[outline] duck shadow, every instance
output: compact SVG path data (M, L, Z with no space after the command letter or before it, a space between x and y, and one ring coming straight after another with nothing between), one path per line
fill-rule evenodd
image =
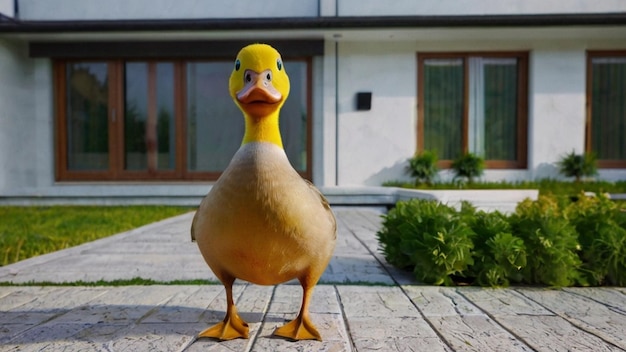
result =
M168 338L194 340L198 333L222 320L225 314L224 310L211 310L184 306L116 305L85 305L70 309L17 310L0 312L0 344L21 345L58 342L71 343L85 342L101 344L124 340L142 339L148 336L159 336ZM252 324L266 322L283 322L284 319L259 312L239 312L242 318Z

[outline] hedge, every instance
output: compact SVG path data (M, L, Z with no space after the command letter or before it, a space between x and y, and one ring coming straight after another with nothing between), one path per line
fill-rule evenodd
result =
M602 195L590 197L581 194L576 201L565 204L556 201L554 197L542 195L534 201L528 199L518 204L515 212L509 215L498 212L479 211L465 201L459 210L436 201L416 199L398 202L383 218L383 227L377 234L381 250L388 262L398 267L412 270L417 280L428 284L443 285L471 284L485 286L507 286L511 284L523 284L557 286L573 286L626 285L626 212L616 203Z

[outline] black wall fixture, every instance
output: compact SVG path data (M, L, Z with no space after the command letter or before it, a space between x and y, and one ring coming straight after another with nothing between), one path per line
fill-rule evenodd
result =
M372 93L370 92L359 92L357 93L356 94L356 107L358 111L366 111L371 110L371 103Z

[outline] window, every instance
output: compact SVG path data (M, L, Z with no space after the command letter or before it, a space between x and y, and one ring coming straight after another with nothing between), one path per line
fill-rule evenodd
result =
M57 124L57 180L215 180L226 167L241 143L244 130L243 115L229 96L228 79L232 69L232 60L144 60L56 60L55 65ZM281 111L280 127L286 152L293 166L303 177L310 178L311 149L310 72L310 59L285 59L291 82L291 93Z
M587 152L594 152L598 161L598 166L605 168L626 168L626 52L589 52L587 67L587 125L586 146Z
M108 103L109 90L108 85L108 72L106 63L95 63L84 62L67 64L67 72L66 85L61 88L67 92L65 101L59 102L65 106L66 125L65 133L67 168L73 170L106 170L109 166Z
M429 150L435 151L439 157L441 166L448 167L451 161L464 153L469 152L482 156L489 168L526 168L527 98L527 53L506 53L438 54L418 54L418 151Z

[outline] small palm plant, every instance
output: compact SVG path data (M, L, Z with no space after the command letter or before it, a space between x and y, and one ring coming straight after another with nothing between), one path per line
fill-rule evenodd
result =
M467 179L468 183L473 183L475 177L479 177L483 174L484 168L484 159L476 154L471 153L467 153L455 159L452 163L451 166L455 174L455 179L459 178L463 178Z
M580 182L583 177L591 177L597 175L597 169L596 158L593 153L577 154L573 151L560 158L557 164L560 173L566 177L574 177L576 182Z
M415 178L416 185L421 183L432 184L439 171L437 165L438 158L435 152L426 150L416 155L408 160L407 172L413 177Z

